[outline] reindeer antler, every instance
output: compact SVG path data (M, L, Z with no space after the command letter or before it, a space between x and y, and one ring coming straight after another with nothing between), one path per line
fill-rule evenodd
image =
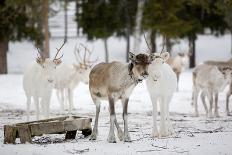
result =
M150 48L145 35L144 33L144 38L148 48L149 48L150 52L153 50Z
M45 59L44 55L37 46L36 49L37 47L37 53L38 51L37 55L39 59L40 57L43 61Z
M94 63L98 60L97 59L93 61L90 61L90 56L91 58L92 51L89 50L86 46L81 43L80 42L79 47L78 49L76 44L74 52L77 62L79 62L81 64L88 66L92 66L90 65ZM80 50L80 46L84 48L85 49L83 58L81 57ZM87 56L87 51L88 53L88 59Z
M160 54L163 53L164 47L164 46L166 43L166 36L164 34L163 39L163 46L161 51Z
M57 52L53 60L57 60L62 58L63 57L63 53L58 59L57 57L60 51L63 47L65 43L64 41L63 43L59 49L57 48L56 47L57 51Z

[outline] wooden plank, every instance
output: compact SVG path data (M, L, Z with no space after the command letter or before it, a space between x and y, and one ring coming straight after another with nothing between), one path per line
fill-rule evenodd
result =
M78 130L73 130L75 131L67 131L65 137L66 141L68 139L75 139L77 131Z
M4 144L15 144L16 137L17 133L17 128L11 125L4 125Z
M26 143L27 142L31 143L32 142L31 137L31 133L28 125L21 125L23 126L18 126L18 131L21 144L22 143Z
M54 118L46 119L36 121L24 122L15 124L17 125L17 126L25 124L38 124L48 122L54 122L52 121L56 122L59 121L63 121L69 117L67 116L63 117L58 117Z
M91 119L89 118L78 118L80 119L69 120L65 120L64 123L64 127L66 131L81 130L86 129L90 129L91 127Z
M57 133L65 131L64 128L64 123L62 122L43 122L45 123L35 124L29 124L31 130L31 134L37 136L38 134L38 136L42 134L46 134Z

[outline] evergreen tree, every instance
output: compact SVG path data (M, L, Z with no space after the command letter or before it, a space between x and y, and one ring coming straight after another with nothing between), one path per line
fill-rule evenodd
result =
M119 16L117 16L117 12L119 4L119 1L115 0L101 1L103 0L89 0L87 1L82 1L81 8L82 8L82 12L78 14L76 19L79 25L79 28L82 28L83 34L85 34L86 35L88 40L101 39L103 39L105 48L105 53L106 53L105 57L105 61L108 62L108 58L109 56L108 52L107 39L114 34L115 30L118 26Z
M0 3L0 73L7 73L7 57L6 53L8 48L9 41L19 41L23 39L26 39L34 41L37 45L42 43L43 35L42 37L42 32L39 26L40 25L39 20L40 16L39 15L41 12L40 1L22 0L16 0L18 1L10 0L1 0Z

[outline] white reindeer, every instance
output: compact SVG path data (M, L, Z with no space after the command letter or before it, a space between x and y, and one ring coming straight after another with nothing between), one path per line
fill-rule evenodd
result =
M175 91L176 91L177 84L177 80L176 75L172 69L166 62L167 61L169 57L169 53L167 52L161 53L163 52L159 53L155 53L150 55L152 62L152 63L149 67L148 71L149 75L146 82L149 93L153 106L153 127L151 137L155 138L156 137L163 137L171 135L173 132L172 125L171 127L169 116L169 104ZM161 116L160 125L159 131L158 132L157 125L157 103L159 103L160 107L160 112Z
M27 99L27 120L29 120L30 109L31 101L32 97L35 104L36 112L36 119L39 120L40 111L39 107L41 103L42 109L43 114L44 112L45 118L49 118L49 112L50 100L52 92L53 85L55 78L55 74L56 68L61 62L61 60L60 60L63 55L61 57L57 58L57 56L64 44L62 44L62 46L58 49L54 59L44 58L43 54L38 50L39 54L40 54L36 60L37 63L36 63L29 67L29 68L25 73L23 79L23 88L25 92Z
M98 121L100 110L100 100L109 100L110 124L110 131L108 137L108 142L112 143L116 142L114 131L114 125L116 126L118 133L118 138L126 142L130 142L131 140L128 129L127 113L129 98L132 92L136 85L148 76L148 71L147 73L148 66L150 62L148 54L141 54L135 55L130 52L129 57L131 61L130 63L115 62L107 63L101 63L97 65L91 70L89 78L90 79L89 83L89 87L91 95L93 101L96 106L96 114L94 127L91 135L90 140L96 140L98 131ZM122 101L123 109L124 131L124 135L117 121L115 113L115 103L118 99Z
M226 85L231 82L232 78L231 79L232 73L232 68L227 66L217 66L213 65L201 64L194 68L193 73L193 103L195 107L195 115L199 117L198 106L198 102L197 104L198 97L201 91L201 95L202 103L203 103L206 114L206 116L213 117L212 113L213 105L214 103L214 115L215 117L219 117L218 108L218 93L223 90L225 89ZM210 105L209 111L208 109L205 101L206 97L208 98Z
M82 82L86 84L88 84L89 80L89 75L91 68L92 64L97 61L90 61L90 57L92 53L92 52L87 49L84 45L80 44L78 49L76 45L75 48L74 52L76 60L78 64L68 65L70 64L61 64L57 69L56 73L55 86L54 88L56 89L57 97L61 105L61 111L64 112L66 100L68 99L69 107L69 115L74 108L73 103L73 92L79 83ZM80 52L80 47L84 48L84 56L82 59Z
M178 53L176 56L172 57L170 57L167 61L167 62L171 67L176 74L177 78L177 92L179 89L179 79L181 72L182 72L188 67L189 63L189 58L191 54L187 53Z

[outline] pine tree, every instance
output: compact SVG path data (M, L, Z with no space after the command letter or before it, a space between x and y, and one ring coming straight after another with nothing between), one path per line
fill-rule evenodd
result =
M41 8L40 5L37 5L41 2L39 1L23 0L16 0L18 1L10 0L1 0L0 3L0 73L7 73L7 57L6 53L8 48L9 41L19 41L23 39L26 39L34 41L37 45L42 43L43 35L42 37L42 32L38 25L39 25L38 14L42 13L41 12Z

